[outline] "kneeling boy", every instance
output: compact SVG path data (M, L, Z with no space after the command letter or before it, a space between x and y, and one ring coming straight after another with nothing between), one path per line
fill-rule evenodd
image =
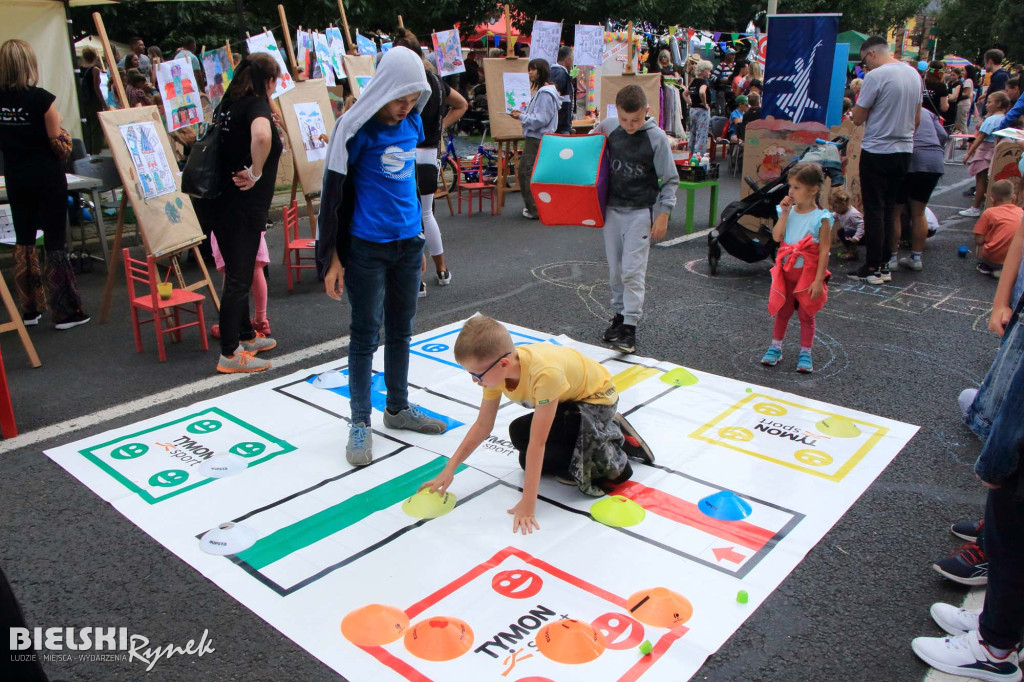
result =
M653 462L648 449L617 412L618 395L605 366L573 349L546 343L515 346L507 329L489 317L477 316L468 320L457 338L454 350L455 358L484 389L478 417L442 472L422 487L443 494L451 483L458 467L491 434L502 395L536 411L516 419L509 425L510 439L520 454L520 463L525 472L522 500L508 512L514 515L513 532L529 533L540 528L534 515L541 473L552 474L592 496L605 495L598 484L604 481L614 484L627 480L632 473L626 454ZM628 440L624 440L622 426L626 428Z

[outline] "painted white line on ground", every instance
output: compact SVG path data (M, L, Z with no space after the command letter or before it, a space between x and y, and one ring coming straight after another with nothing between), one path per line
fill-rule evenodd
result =
M669 247L677 244L686 242L703 237L709 233L714 228L707 228L707 229L693 233L674 238L667 241L657 243L654 245L661 247Z
M968 609L982 609L985 592L985 588L979 587L971 590L967 595L961 608ZM961 676L954 676L931 668L924 679L924 682L962 682L965 678ZM934 636L944 636L946 633L942 633Z
M965 186L975 184L975 179L971 177L948 186L942 186L933 191L932 196L936 196Z
M106 408L93 413L74 418L4 440L0 444L0 454L32 445L91 426L104 423L134 413L186 397L195 395L245 379L253 380L250 375L242 374L217 375L172 388L156 394ZM318 363L324 361L322 355L338 351L349 344L349 336L322 343L278 357L271 358L273 368L280 368L301 363L313 358L318 358Z

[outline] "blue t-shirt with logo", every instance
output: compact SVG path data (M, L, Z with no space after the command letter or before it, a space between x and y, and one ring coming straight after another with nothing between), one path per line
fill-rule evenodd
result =
M424 140L421 120L418 113L413 112L397 124L387 125L372 118L347 142L349 177L355 188L355 206L350 234L368 241L382 243L411 238L421 233L421 208L416 186L415 169L416 145Z

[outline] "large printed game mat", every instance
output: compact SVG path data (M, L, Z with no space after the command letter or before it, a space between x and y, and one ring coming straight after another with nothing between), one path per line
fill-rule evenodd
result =
M443 436L388 430L381 421L385 395L382 351L374 360L373 464L355 470L344 459L349 410L346 359L333 361L50 450L46 454L161 544L348 680L471 680L520 681L688 679L759 606L905 446L918 427L656 360L622 354L509 324L515 344L548 343L573 347L607 366L620 394L619 408L657 456L653 466L633 462L634 477L598 500L544 476L537 508L539 532L514 536L509 510L520 498L523 475L506 426L526 408L503 402L493 433L456 474L447 496L416 494L419 486L440 471L475 419L481 390L454 360L453 347L462 322L414 336L409 378L411 400L450 425Z

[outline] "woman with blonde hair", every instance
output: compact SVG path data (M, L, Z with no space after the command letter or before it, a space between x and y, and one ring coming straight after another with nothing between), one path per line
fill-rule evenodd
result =
M68 329L88 322L90 318L83 311L76 280L66 249L66 224L67 182L62 163L70 155L70 139L61 127L61 116L55 105L55 95L35 85L39 82L37 61L31 46L23 40L11 39L0 46L0 148L4 155L6 187L16 234L15 258L15 282L22 318L26 325L38 325L45 305L43 286L44 280L53 321L57 329ZM42 278L35 246L38 230L43 231L46 253L46 277Z

